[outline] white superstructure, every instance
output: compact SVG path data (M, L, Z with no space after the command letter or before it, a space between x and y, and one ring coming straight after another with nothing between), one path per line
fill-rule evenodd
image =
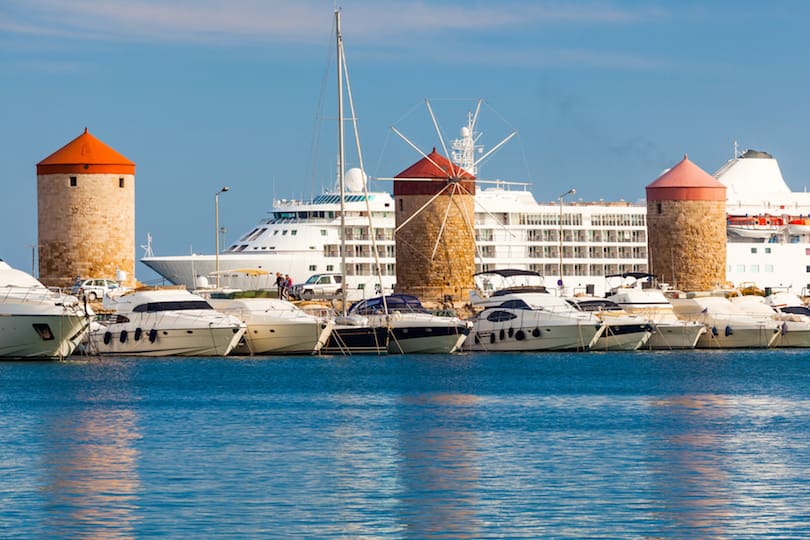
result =
M728 162L713 175L727 187L728 239L728 252L726 280L735 284L754 283L762 289L784 290L789 289L796 294L807 295L810 290L810 193L791 191L783 178L776 159L764 152L749 150Z

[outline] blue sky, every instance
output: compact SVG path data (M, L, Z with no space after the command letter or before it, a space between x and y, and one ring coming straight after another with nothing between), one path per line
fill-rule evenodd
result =
M341 3L343 33L366 168L371 176L391 177L420 158L391 131L393 125L427 150L438 143L423 103L428 97L448 138L456 134L475 98L485 99L479 126L489 147L515 129L519 135L484 165L479 177L531 182L537 200L552 200L573 186L582 200L641 200L646 185L685 155L710 173L732 157L733 143L774 153L791 188L801 191L808 182L805 156L810 112L807 98L810 40L805 27L810 5L802 1L746 2L541 1L510 0L500 2L347 0ZM36 163L80 134L85 128L136 163L136 245L152 233L155 254L212 253L214 246L213 194L225 184L232 190L220 197L220 221L229 244L267 214L274 198L306 197L334 184L335 159L333 2L252 0L4 0L0 4L0 175L6 188L0 213L0 256L16 267L31 269L31 245L36 244ZM139 264L138 278L153 277ZM371 187L390 190L390 182Z

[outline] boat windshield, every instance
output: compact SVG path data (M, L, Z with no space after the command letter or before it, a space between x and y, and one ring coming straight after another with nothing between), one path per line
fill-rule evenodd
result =
M151 302L138 305L133 308L133 312L155 312L168 311L191 310L213 310L212 306L204 300L186 300L182 301L173 301Z
M803 306L786 306L779 309L784 313L804 315L810 316L810 308Z
M364 300L352 306L348 314L354 315L367 315L384 313L386 304L389 312L395 311L404 312L428 313L417 297L409 295L391 295L386 297L385 306L383 303L383 297L378 297Z
M579 310L585 312L610 311L621 311L622 308L614 302L607 300L595 299L593 300L584 300L580 301L574 300L567 300L570 304Z

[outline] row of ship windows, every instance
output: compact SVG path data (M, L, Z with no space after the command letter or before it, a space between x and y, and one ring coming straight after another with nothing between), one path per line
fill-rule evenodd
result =
M615 273L634 272L648 272L647 264L563 264L563 274L570 276L602 276ZM365 263L347 264L347 275L376 275L376 265ZM553 264L530 264L528 269L543 275L559 275L559 265ZM395 264L388 263L381 266L381 275L396 275L396 269ZM485 264L476 264L476 272L482 272L494 270L497 265ZM326 265L325 272L336 272L334 265ZM317 265L309 265L308 270L314 273L318 271ZM807 271L810 272L810 266Z
M642 246L630 247L621 247L581 246L569 247L565 246L562 252L564 257L568 259L614 259L618 258L647 260L647 248ZM526 257L531 258L557 259L560 255L560 249L555 246L547 246L537 247L531 246L528 251ZM373 251L371 245L347 245L346 255L350 257L367 258L373 257ZM476 252L477 256L488 258L493 258L497 256L497 246L479 246ZM334 258L341 256L340 245L329 244L324 246L324 256ZM386 245L378 246L380 257L392 258L396 256L395 245Z
M360 227L345 228L345 236L347 240L369 240L368 228ZM267 227L256 228L242 237L239 242L251 242L257 240L267 231ZM374 229L375 240L393 240L394 234L394 229L379 229ZM288 236L297 236L298 229L284 229L280 230L276 229L271 236ZM329 235L327 229L320 229L320 236L325 237ZM230 249L234 249L237 245L233 245ZM338 237L340 237L340 231L338 231Z
M563 240L569 242L646 242L646 232L642 230L574 230L572 231L563 231ZM560 241L560 231L556 230L542 229L544 230L528 230L526 236L527 241ZM365 227L353 227L345 229L345 236L347 240L370 240L369 229ZM239 239L240 242L251 242L257 240L268 230L267 226L254 229ZM374 230L375 240L394 240L394 229L379 228ZM495 229L477 229L476 234L476 241L493 241L495 234ZM273 230L272 236L297 236L298 229ZM327 229L320 229L320 234L323 238L328 235ZM756 253L757 248L752 248L752 253ZM771 248L765 248L767 254Z
M279 211L281 212L273 212L273 217L265 222L269 224L290 222L299 220L307 222L320 219L334 219L340 216L340 211L309 211L287 212ZM364 211L345 211L345 217L364 217L368 216L368 212ZM371 212L372 217L384 219L391 217L391 212Z
M570 276L602 276L613 274L628 272L648 272L648 268L647 264L641 263L635 264L563 264L562 271L563 275ZM528 269L543 275L549 275L558 276L560 268L558 264L530 264ZM483 272L495 270L499 267L494 264L476 264L476 272Z
M563 241L568 242L646 242L646 230L583 230L563 230ZM558 242L560 238L560 231L555 229L536 229L526 231L526 240L532 242ZM476 241L493 241L495 237L495 229L477 229L476 234ZM510 240L520 240L521 231L508 231L516 237L510 237Z
M638 227L646 226L646 214L593 214L590 219L591 226L612 226L621 227L640 226ZM555 213L533 214L523 214L513 215L502 213L499 218L499 222L503 224L510 223L516 223L522 225L538 225L555 226L559 227L561 222L559 212ZM583 226L583 218L582 214L576 214L564 213L562 216L562 226Z
M771 264L760 265L758 264L753 264L749 265L741 264L734 265L728 264L727 267L727 272L745 273L746 271L752 273L758 273L761 271L766 273L770 273L774 271L774 266ZM807 266L807 272L810 272L810 266Z

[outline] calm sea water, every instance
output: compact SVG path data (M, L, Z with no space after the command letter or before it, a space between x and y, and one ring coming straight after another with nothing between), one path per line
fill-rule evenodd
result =
M76 360L63 363L0 363L0 535L4 538L219 538L268 537L346 538L729 537L805 537L810 535L810 353L801 351L413 356L333 358Z

